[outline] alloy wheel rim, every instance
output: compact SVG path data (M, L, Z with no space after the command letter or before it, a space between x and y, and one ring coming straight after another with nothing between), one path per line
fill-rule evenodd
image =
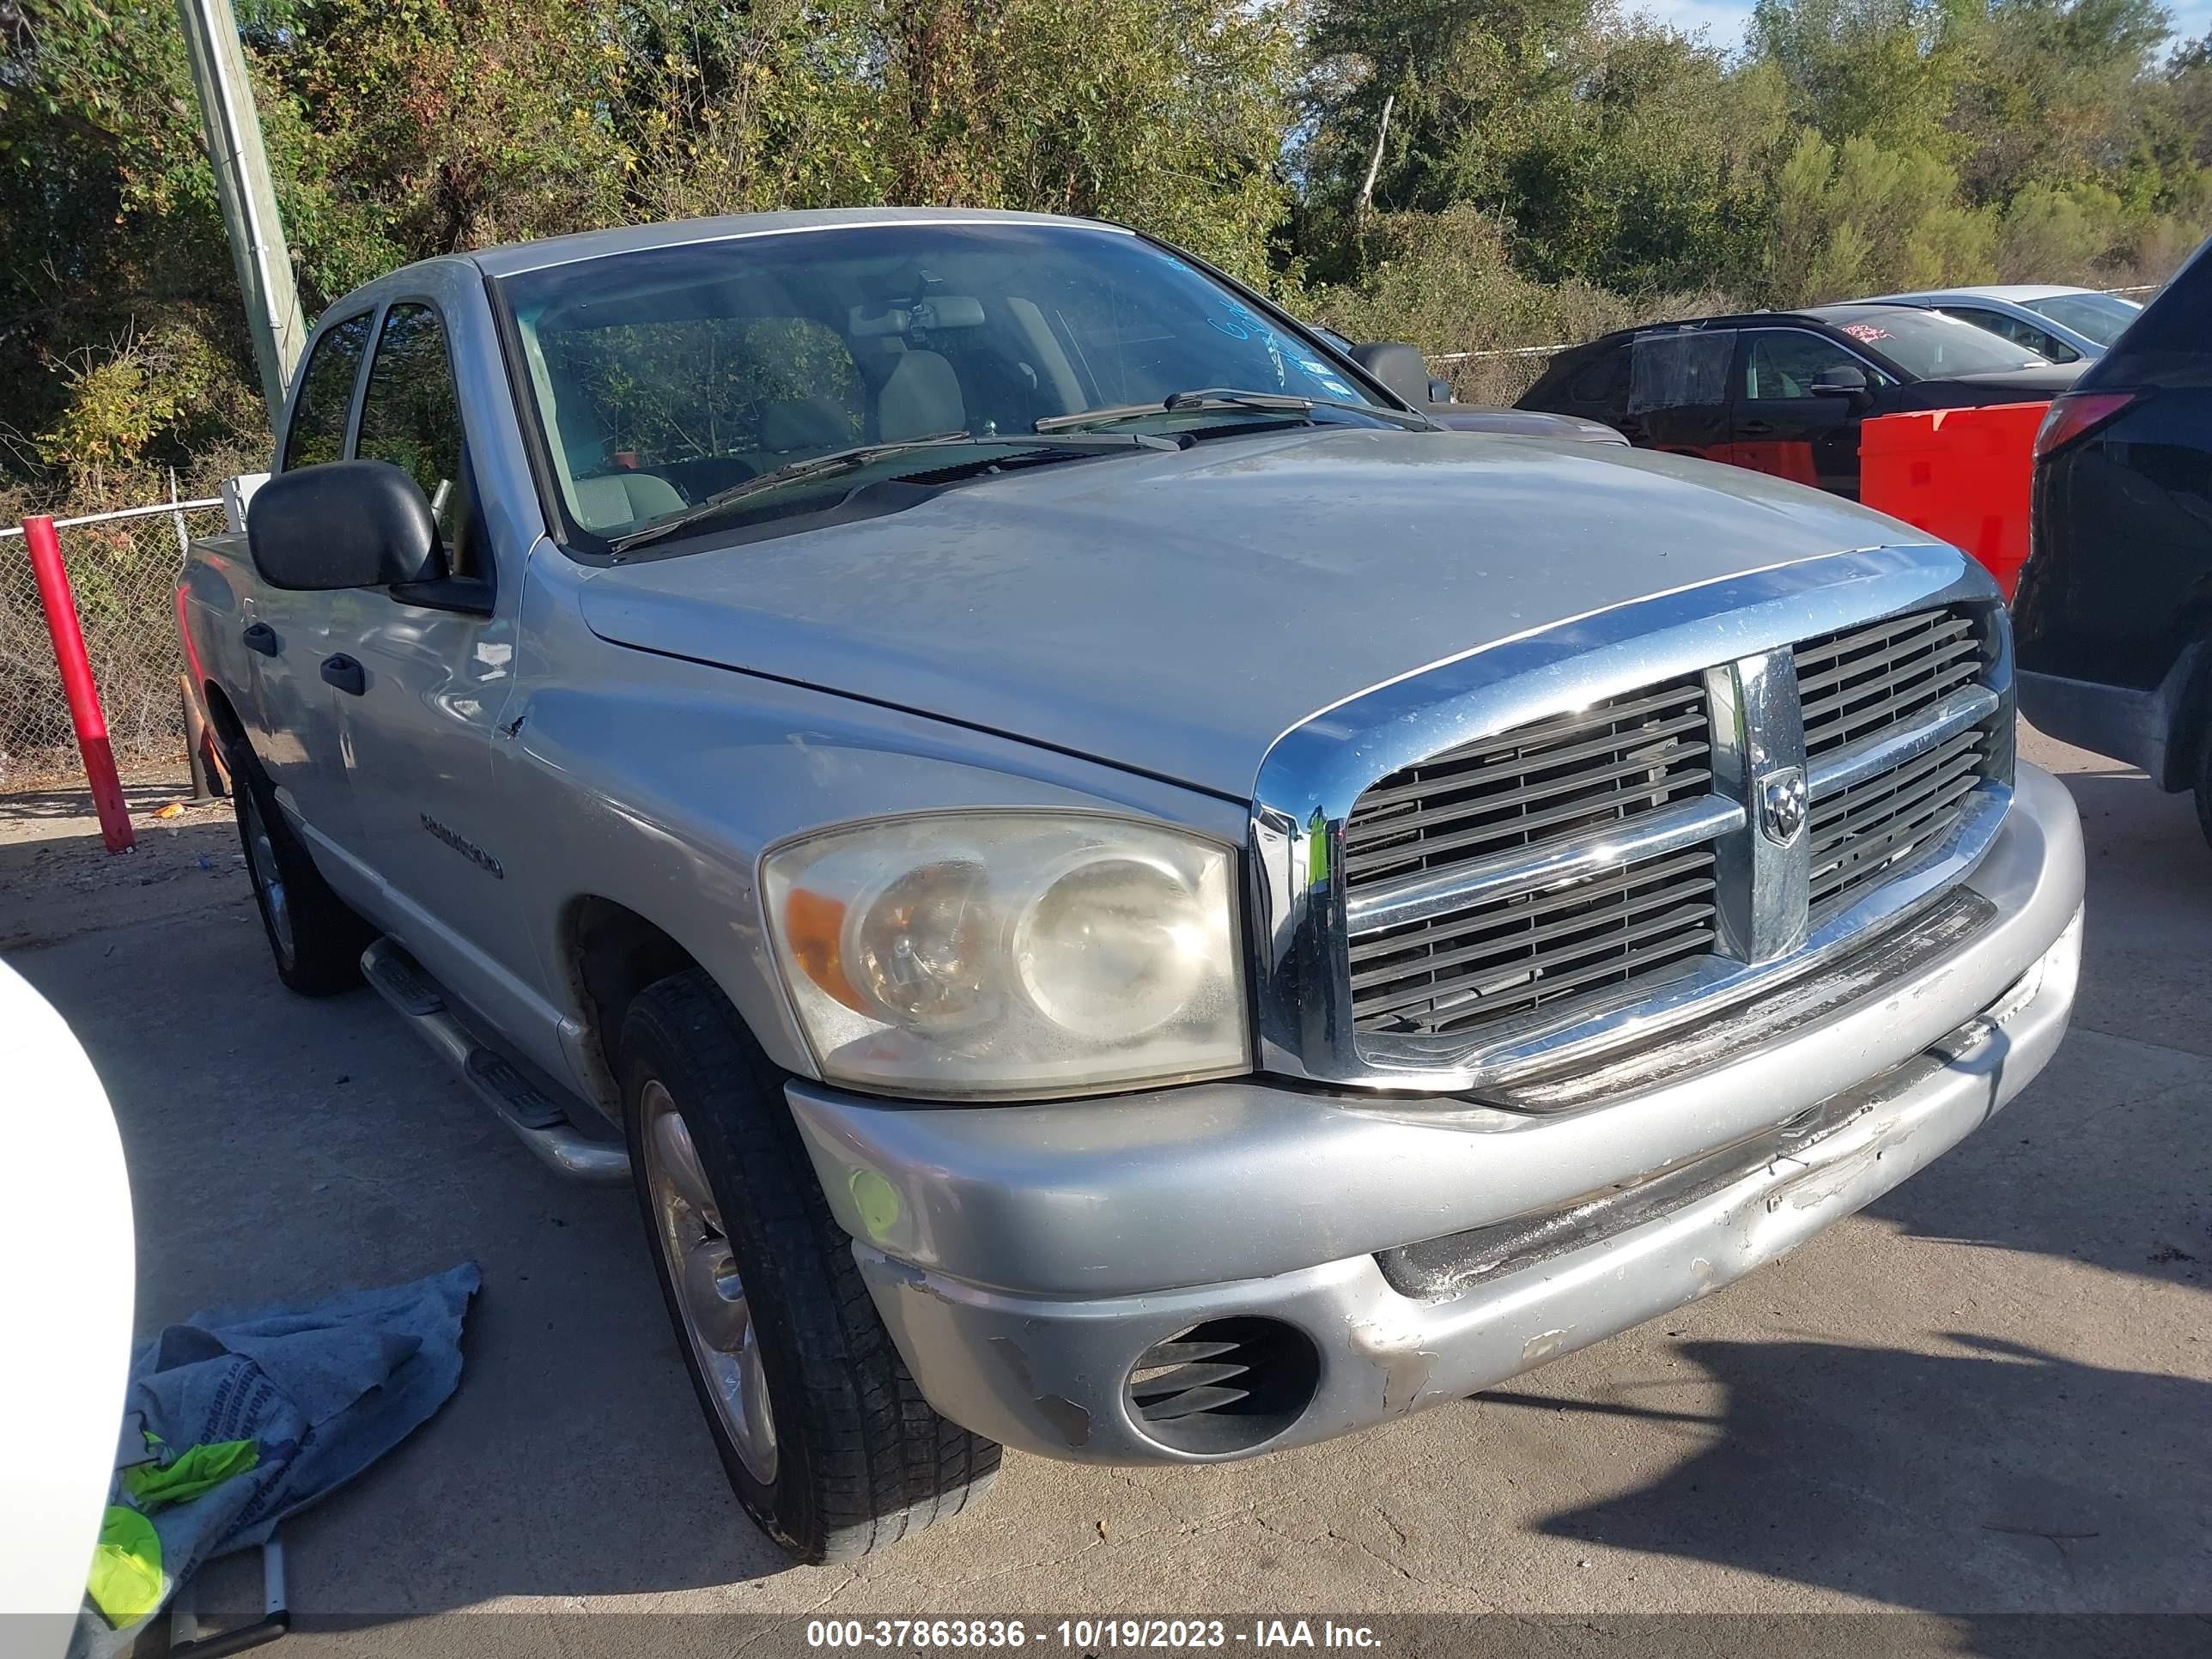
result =
M674 1290L684 1334L706 1378L715 1412L748 1471L764 1486L775 1480L778 1461L777 1441L757 1328L716 1200L682 1116L666 1087L658 1079L648 1079L640 1097L645 1170L659 1247Z
M276 856L270 833L258 802L249 793L246 802L249 823L248 849L253 879L263 898L270 928L280 953L288 963L294 957L295 947L286 889Z

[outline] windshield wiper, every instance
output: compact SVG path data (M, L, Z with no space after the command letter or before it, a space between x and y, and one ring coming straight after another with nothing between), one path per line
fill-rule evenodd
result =
M1179 449L1175 441L1143 434L1071 434L1058 437L1038 434L977 434L966 430L952 430L916 438L860 445L796 461L722 489L668 518L610 539L609 549L616 554L667 538L727 513L748 501L793 484L850 471L881 458L918 450L964 445L1006 445L1025 451L1054 450L1096 451L1125 448Z
M793 462L720 490L672 517L610 539L608 547L616 553L670 536L713 517L720 516L746 500L793 483L855 468L876 459L911 451L969 441L970 434L964 431L948 431L926 436L856 446Z
M1435 429L1435 422L1418 413L1360 403L1311 398L1300 394L1215 387L1178 392L1158 402L1115 406L1043 418L1034 423L1038 434L1072 431L1127 422L1160 414L1207 410L1242 410L1309 418L1318 409L1369 416L1411 429Z

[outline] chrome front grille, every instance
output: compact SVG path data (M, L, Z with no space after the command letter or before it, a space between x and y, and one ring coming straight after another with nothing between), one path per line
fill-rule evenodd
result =
M1881 741L1883 734L1923 723L1947 701L1973 687L1987 656L1971 617L1948 610L1925 611L1800 643L1793 653L1803 714L1807 751L1818 779L1820 757ZM1942 837L1954 825L1987 766L1987 720L1947 736L1932 748L1863 779L1824 793L1814 802L1811 817L1810 915L1814 924L1843 909L1892 870Z
M1354 900L1379 883L1514 865L1556 844L1585 840L1626 820L1709 794L1713 777L1709 696L1701 675L1611 700L1447 751L1384 778L1363 793L1345 826L1343 862L1346 894ZM1715 862L1711 845L1615 862L1551 890L1512 892L1439 916L1382 927L1353 939L1350 950L1353 1018L1359 1030L1445 1034L1666 972L1713 949Z
M1341 981L1362 1047L1553 1028L1582 1008L1705 970L1775 960L1945 839L1993 768L2003 701L1983 683L1996 622L1948 605L1832 632L1784 649L1668 681L1442 751L1382 777L1362 793L1343 823L1340 857L1345 918Z

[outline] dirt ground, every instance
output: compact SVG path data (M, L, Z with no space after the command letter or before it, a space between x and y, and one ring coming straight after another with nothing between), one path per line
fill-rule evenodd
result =
M1670 1632L1652 1651L1887 1652L1887 1632L1927 1630L1931 1650L1996 1654L2212 1650L2212 862L2189 806L2119 766L2027 736L2027 756L2062 773L2082 809L2090 854L2087 962L2074 1030L2045 1075L1958 1151L1784 1261L1702 1302L1483 1395L1332 1443L1225 1468L1122 1473L1011 1455L995 1492L971 1513L857 1567L790 1568L734 1505L696 1414L626 1190L565 1187L528 1156L365 990L318 1004L288 997L271 975L225 805L150 818L179 781L140 781L141 851L111 859L65 795L0 800L0 948L71 1020L109 1088L133 1170L143 1330L209 1304L299 1296L481 1263L463 1385L438 1418L361 1480L289 1527L294 1606L324 1620L286 1650L357 1655L732 1653L776 1629L743 1615L1205 1613L1494 1614L1503 1651L1595 1653L1605 1632ZM236 1564L210 1575L215 1605L246 1606L252 1576ZM2150 1627L2053 1623L2051 1614L2194 1614ZM1848 1617L1900 1610L1945 1615L1941 1626Z

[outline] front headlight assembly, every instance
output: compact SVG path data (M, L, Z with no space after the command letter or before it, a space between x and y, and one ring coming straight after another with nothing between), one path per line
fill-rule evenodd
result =
M825 1079L938 1099L1072 1094L1242 1073L1250 1064L1231 853L1227 848L1153 827L1109 818L1006 812L916 817L830 831L780 847L763 860L763 892L776 960Z

